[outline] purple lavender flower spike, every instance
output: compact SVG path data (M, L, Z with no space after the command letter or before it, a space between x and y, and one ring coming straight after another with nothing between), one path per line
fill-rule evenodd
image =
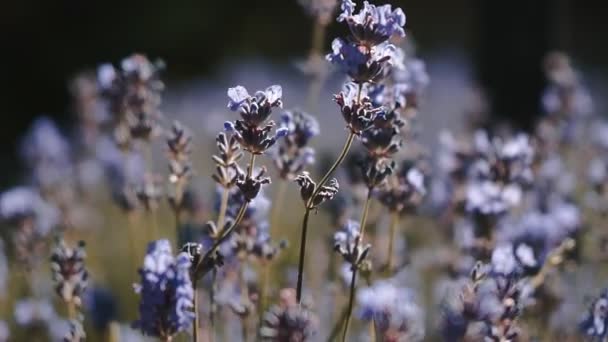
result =
M139 308L140 318L133 324L135 328L139 329L146 335L164 338L171 337L180 332L190 329L195 316L193 310L194 291L190 277L189 270L191 262L189 256L185 253L180 253L177 257L173 256L169 240L158 240L149 244L143 267L139 272L141 277L141 283L135 286L135 291L141 295Z

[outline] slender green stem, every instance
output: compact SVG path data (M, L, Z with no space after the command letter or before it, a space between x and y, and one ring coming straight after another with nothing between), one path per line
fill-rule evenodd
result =
M353 270L350 284L349 297L346 316L343 333L342 338L342 342L346 342L350 323L354 301L356 290L356 280L357 270L356 266Z
M303 278L304 268L304 264L306 245L307 233L308 225L308 221L311 209L306 207L302 225L300 247L299 261L298 268L298 275L296 292L296 296L298 304L301 304L302 292Z
M193 290L194 290L193 299L194 313L195 315L193 327L193 340L194 342L198 342L199 322L198 298L197 285L197 280L193 278L192 282Z
M248 177L252 177L254 167L256 156L255 154L251 153L250 162L248 166L247 178Z
M389 275L393 267L394 259L394 242L397 228L399 224L399 212L395 211L391 213L391 221L389 230L388 253L388 258L386 266L386 271Z
M211 247L203 256L200 260L199 265L202 261L207 259L216 252L220 245L227 240L234 229L239 225L243 218L245 213L248 206L247 202L242 204L232 225L223 231L221 231L219 238L215 240L214 244ZM205 276L203 274L198 276Z
M350 288L348 308L347 315L342 338L342 341L345 342L347 337L352 313L352 309L354 304L354 299L356 291L356 277L359 265L353 265L352 270L352 275L351 279ZM371 201L372 189L368 189L368 193L364 204L363 211L361 218L359 230L359 236L355 243L355 250L359 249L358 248L359 244L363 243L364 236L367 217Z
M355 137L355 135L353 132L349 132L347 139L338 157L334 163L331 167L317 184L314 192L307 204L308 209L312 205L312 201L321 190L322 188L343 161L351 147Z
M215 267L212 271L212 278L211 287L209 292L210 302L210 307L209 320L210 324L209 331L209 341L211 342L215 341L215 320L216 306L215 297L217 277L217 270Z

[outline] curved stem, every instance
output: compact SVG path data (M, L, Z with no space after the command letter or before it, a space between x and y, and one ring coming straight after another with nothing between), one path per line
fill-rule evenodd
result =
M342 338L342 342L346 342L350 323L354 301L355 294L356 290L356 281L357 269L356 266L353 270L350 284L349 299L347 310L345 323Z
M298 304L301 304L302 292L303 276L304 268L304 264L306 245L307 231L308 225L308 221L311 209L306 208L302 224L301 238L300 243L300 249L298 269L298 275L296 292L296 296Z
M238 213L233 224L224 231L220 233L220 237L216 240L209 250L204 254L202 258L201 258L197 267L201 264L203 260L207 260L212 254L214 254L221 244L227 240L234 229L239 225L243 218L245 214L246 210L248 206L248 202L245 202L240 208ZM199 271L197 270L194 272L196 273ZM203 274L199 276L205 276Z
M347 313L345 325L343 334L342 341L345 342L348 334L349 326L352 313L353 304L356 291L356 276L358 269L359 264L352 264L352 274L350 286L349 300ZM367 217L371 201L372 189L368 189L368 193L366 199L363 209L363 212L361 218L359 230L359 236L355 243L355 250L358 250L359 245L363 242Z
M394 241L397 228L399 224L399 212L395 211L391 213L391 220L389 233L388 250L388 258L386 268L387 275L388 273L389 275L393 267L394 258L393 253L394 255Z
M343 161L351 147L355 137L355 135L353 132L349 132L347 139L338 157L334 163L319 182L316 185L315 190L307 203L307 207L310 208L313 200L338 167Z

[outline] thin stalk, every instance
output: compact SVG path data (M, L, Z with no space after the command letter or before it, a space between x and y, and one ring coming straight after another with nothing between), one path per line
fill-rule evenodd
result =
M394 242L397 228L399 224L399 212L395 211L391 213L391 221L389 230L388 253L388 258L386 268L387 275L388 273L389 275L393 267L394 259Z
M311 198L307 204L307 207L310 207L312 205L312 201L321 190L321 189L333 174L335 171L343 161L347 154L354 140L355 136L354 132L349 132L347 139L338 157L334 163L319 182L318 182Z
M353 265L353 271L351 279L349 299L347 315L342 338L342 341L345 342L347 337L352 313L352 309L354 304L354 299L356 291L356 277L358 269L358 265ZM359 230L359 238L355 242L355 249L357 249L359 244L363 242L367 217L371 201L372 189L368 189L368 193L364 204L363 211L361 218Z
M307 207L305 210L304 218L303 218L301 234L300 247L299 261L298 268L298 275L296 291L296 296L298 304L301 304L303 278L306 243L308 225L308 221L311 209Z
M214 268L212 272L211 288L209 292L210 307L209 320L210 325L209 332L209 342L215 342L215 312L216 308L215 297L215 293L217 278L217 270ZM216 227L222 232L229 199L229 189L224 186L222 193L219 212L218 215Z
M350 284L349 297L346 316L343 333L342 338L342 342L346 342L350 323L354 301L356 290L356 280L357 270L355 267L353 270Z
M312 195L305 205L305 214L303 219L300 246L300 253L298 269L298 274L297 287L296 291L298 304L301 303L302 290L305 250L309 215L314 199L328 180L343 161L348 153L356 135L350 130L346 141L338 157L334 163L318 183L317 183ZM360 102L360 99L362 91L362 84L359 84L358 97L357 101Z
M212 280L211 287L209 292L210 302L210 307L209 320L210 324L209 331L209 341L211 342L215 341L215 318L216 308L215 297L217 277L217 270L215 267L212 271Z
M194 313L195 315L193 327L193 340L194 342L198 342L199 320L198 299L197 284L197 280L193 278L192 283L192 284L194 292L193 299Z

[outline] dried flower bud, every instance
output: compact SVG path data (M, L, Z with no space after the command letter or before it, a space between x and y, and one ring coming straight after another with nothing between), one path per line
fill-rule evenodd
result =
M324 202L332 199L338 193L339 187L339 183L335 178L330 180L327 185L322 186L313 199L312 197L316 190L317 185L310 176L308 172L303 172L295 178L295 182L300 186L300 193L301 197L309 209L314 209Z
M385 110L381 107L374 107L370 98L360 92L359 87L353 83L346 83L342 91L333 97L335 101L341 109L341 112L349 130L356 135L360 135L365 131L371 128L377 115L381 115Z
M263 186L271 183L271 179L269 177L265 177L266 170L263 166L255 177L246 176L245 174L241 174L237 179L236 185L241 191L244 197L245 201L250 202L255 198L256 198Z

